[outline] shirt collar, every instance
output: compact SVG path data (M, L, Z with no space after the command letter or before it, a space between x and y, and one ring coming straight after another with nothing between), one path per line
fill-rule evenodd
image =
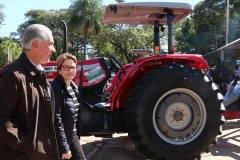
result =
M42 71L44 71L44 67L43 69L42 65L36 66L34 62L32 61L30 61L32 60L27 57L32 64L37 68Z

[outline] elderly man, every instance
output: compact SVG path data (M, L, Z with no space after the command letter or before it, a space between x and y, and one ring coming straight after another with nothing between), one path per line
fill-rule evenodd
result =
M1 147L0 156L0 160L24 160L28 159L37 160L58 160L59 156L54 128L54 96L51 88L47 81L41 64L48 62L50 57L55 50L53 37L50 29L43 25L37 24L33 24L26 29L23 35L21 45L23 51L19 58L4 68L0 73L0 149Z

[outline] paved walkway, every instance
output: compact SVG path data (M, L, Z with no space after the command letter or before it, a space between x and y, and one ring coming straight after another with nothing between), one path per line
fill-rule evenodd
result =
M201 155L203 156L201 160L240 160L240 124L239 119L234 119L236 120L228 120L223 126L222 131L223 129L223 134L219 136L218 137L218 143L211 148L210 153Z
M127 136L127 134L114 134L112 138L100 138L92 136L88 137L81 137L81 143L83 146L84 151L88 160L147 160L144 156L136 150L134 145L131 140ZM201 160L240 160L240 123L237 119L227 121L222 128L223 132L222 135L218 136L218 144L213 146L208 153L202 154Z

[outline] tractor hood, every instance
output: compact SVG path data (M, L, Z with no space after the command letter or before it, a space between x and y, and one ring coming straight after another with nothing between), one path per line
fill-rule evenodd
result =
M129 3L123 3L109 4L106 8L103 20L103 23L110 24L136 24L153 25L157 20L159 24L166 25L167 23L167 12L169 15L169 13L174 15L174 23L178 22L193 12L192 6L191 5L187 3L169 2L133 2Z

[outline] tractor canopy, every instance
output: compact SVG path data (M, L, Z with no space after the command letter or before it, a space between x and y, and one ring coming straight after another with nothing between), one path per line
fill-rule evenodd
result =
M106 8L103 20L104 23L109 24L134 24L151 25L155 24L156 20L159 24L166 25L168 21L167 14L173 14L175 24L193 12L192 6L191 5L187 3L165 2L133 2L131 3L123 3L109 4Z
M174 23L178 22L193 12L192 6L187 3L165 2L134 2L132 3L123 3L109 4L106 8L103 20L103 23L110 24L122 24L145 25L150 25L154 26L154 54L159 54L161 50L160 43L160 27L162 32L166 29L162 26L167 26L168 30L168 54L174 54Z

